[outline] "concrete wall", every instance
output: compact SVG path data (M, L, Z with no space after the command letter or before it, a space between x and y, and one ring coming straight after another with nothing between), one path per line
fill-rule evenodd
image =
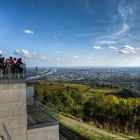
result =
M27 132L27 136L28 134L27 140L59 140L59 125L54 125L56 126L51 126L39 128L29 129Z
M4 123L9 134L11 138L11 140L26 140L27 134L27 116L26 99L26 84L22 83L16 83L16 82L12 84L6 83L8 84L0 84L0 134L1 136L3 132L3 128L2 124Z

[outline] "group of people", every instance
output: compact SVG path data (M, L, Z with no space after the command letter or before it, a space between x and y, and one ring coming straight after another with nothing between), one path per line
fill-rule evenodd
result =
M24 64L22 60L22 58L17 59L12 57L11 57L7 59L6 58L1 56L0 59L0 69L1 73L4 77L8 75L8 76L10 75L14 76L21 75L23 74L24 67L23 69Z

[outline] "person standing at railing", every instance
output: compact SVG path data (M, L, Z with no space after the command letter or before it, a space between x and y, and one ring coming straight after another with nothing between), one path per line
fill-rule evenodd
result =
M5 66L5 57L1 58L0 59L0 77L3 77Z
M5 57L1 58L3 59L3 77L5 74L6 60Z
M17 59L15 58L13 58L13 63L12 70L13 76L14 74L14 77L17 72L17 65L16 67Z
M12 76L13 72L13 68L14 62L12 57L8 58L10 59L6 59L5 73L8 77L9 78Z
M23 62L21 58L19 58L16 63L16 67L18 71L18 72L21 76L23 73L23 67L22 67L24 63Z
M4 71L4 75L8 75L9 67L9 61L11 60L7 59L6 59Z
M12 57L10 57L10 73L13 77L14 73L14 61Z

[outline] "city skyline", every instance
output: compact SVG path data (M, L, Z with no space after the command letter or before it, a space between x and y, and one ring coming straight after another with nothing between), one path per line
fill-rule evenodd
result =
M11 56L16 57L23 57L28 66L98 66L112 66L110 67L119 66L140 66L140 41L139 43L140 31L139 26L140 20L139 16L140 8L140 0L109 0L53 0L6 0L0 0L1 3L0 8L0 24L1 28L0 33L0 53L7 57Z

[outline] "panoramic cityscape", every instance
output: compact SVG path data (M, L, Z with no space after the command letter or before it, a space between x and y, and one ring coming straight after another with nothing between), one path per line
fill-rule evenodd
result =
M73 67L65 68L61 68L57 67L53 68L38 68L36 71L36 68L32 67L34 68L29 68L27 71L27 80L40 80L53 81L72 82L76 82L81 83L105 85L110 84L118 86L122 86L133 89L133 90L138 91L140 90L140 68L138 67L124 67L118 68L104 67L98 68L100 67L89 67L91 68L85 67L81 67L77 68Z

